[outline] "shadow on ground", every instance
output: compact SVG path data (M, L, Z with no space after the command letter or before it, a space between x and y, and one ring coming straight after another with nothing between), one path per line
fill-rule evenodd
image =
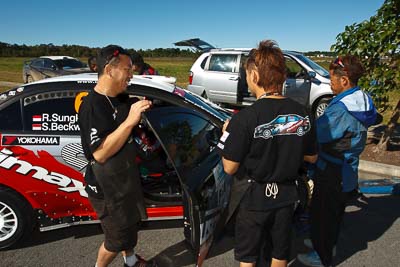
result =
M398 208L400 204L400 197L391 195L373 196L372 195L354 201L349 204L346 210L339 239L337 246L337 255L334 259L334 264L339 265L347 260L359 252L368 249L368 244L379 239L393 224L400 216L400 209ZM296 253L303 253L311 251L303 245L303 240L305 236L301 236L296 239ZM303 267L303 265L296 260L289 266L296 267Z

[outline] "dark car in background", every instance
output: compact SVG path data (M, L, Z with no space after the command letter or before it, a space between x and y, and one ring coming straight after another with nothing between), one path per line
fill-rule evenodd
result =
M82 98L97 85L97 73L82 74L56 77L20 86L0 94L0 249L15 245L37 225L41 232L75 225L95 223L99 221L88 200L83 174L88 163L83 154L79 132L78 113ZM213 233L228 203L230 191L231 177L224 172L221 159L215 148L219 139L224 121L230 117L230 113L192 93L169 83L140 76L134 76L127 89L128 96L148 99L152 101L152 108L143 113L140 125L136 127L133 136L138 148L137 157L131 159L138 164L148 220L167 220L178 219L183 220L182 224L185 237L199 257L198 267L212 242Z
M91 72L87 65L78 59L72 57L66 56L44 56L39 58L35 58L24 62L23 69L23 79L24 83L28 83L52 77L59 76Z

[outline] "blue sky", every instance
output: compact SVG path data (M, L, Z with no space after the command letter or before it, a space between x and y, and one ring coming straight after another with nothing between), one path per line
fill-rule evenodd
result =
M302 52L318 50L328 51L339 33L344 32L345 26L368 20L383 4L384 0L282 0L224 1L212 0L192 1L154 0L116 0L112 1L74 0L16 0L1 2L0 42L31 45L54 43L55 45L72 44L94 47L100 47L110 44L117 44L126 48L143 49L166 48L174 47L173 42L198 37L218 47L255 47L260 40L271 39L276 40L282 49L302 51Z

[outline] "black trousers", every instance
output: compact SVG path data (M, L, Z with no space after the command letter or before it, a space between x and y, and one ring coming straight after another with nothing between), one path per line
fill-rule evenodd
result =
M310 211L311 221L311 238L314 248L319 255L323 265L328 266L332 264L332 255L333 249L337 242L346 205L349 200L357 195L357 189L350 192L342 192L342 181L341 166L328 163L326 169L324 170L317 169L315 179Z

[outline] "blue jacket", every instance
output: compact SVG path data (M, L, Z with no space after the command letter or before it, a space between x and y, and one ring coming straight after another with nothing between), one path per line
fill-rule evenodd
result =
M326 164L332 163L340 165L342 170L342 186L343 192L348 192L357 188L358 184L358 174L359 156L364 149L367 137L367 128L375 122L376 118L376 110L370 96L364 92L358 87L354 87L339 94L333 99L326 109L323 115L316 120L316 129L319 148L317 167L323 170L326 168Z

